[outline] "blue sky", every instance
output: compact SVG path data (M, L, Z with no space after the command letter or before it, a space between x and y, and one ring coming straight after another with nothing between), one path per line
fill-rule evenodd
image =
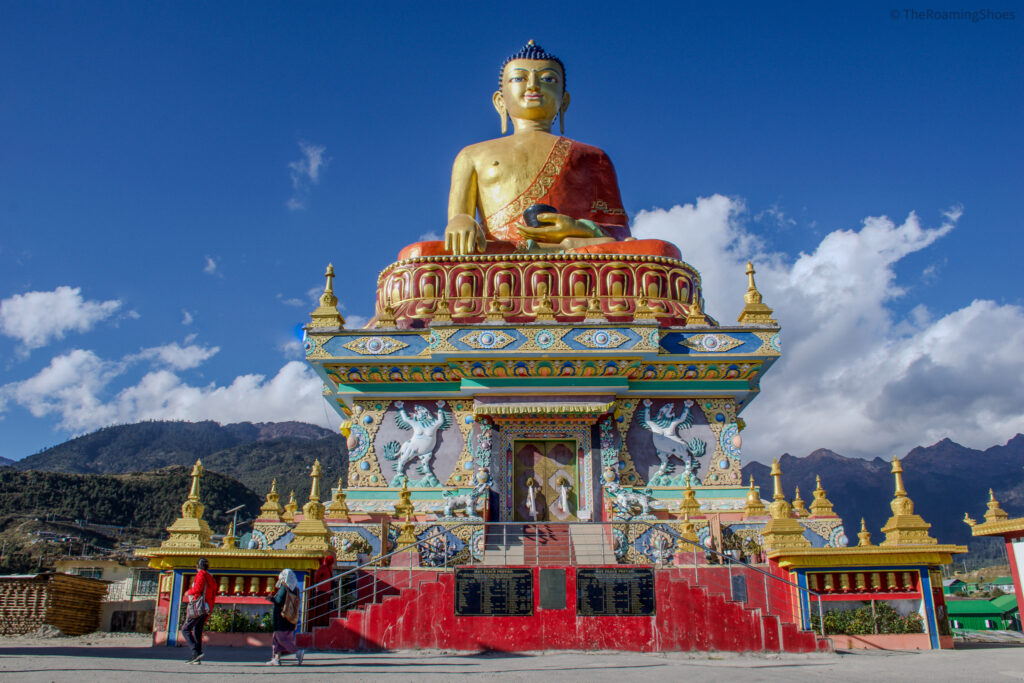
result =
M0 415L0 455L16 459L104 424L154 418L238 420L304 419L333 424L297 351L294 327L306 321L326 262L338 265L337 292L352 320L370 316L376 275L405 244L444 227L450 164L461 146L499 135L491 100L501 60L531 37L566 61L571 100L566 135L604 148L616 163L624 200L637 232L671 239L704 275L711 314L730 322L742 306L742 262L755 258L763 293L785 327L786 357L763 382L763 394L747 412L746 456L761 459L825 446L850 455L889 456L945 436L979 447L1003 441L1024 428L1024 391L1017 385L1024 363L1018 207L1024 175L1022 11L972 20L914 18L891 3L850 6L657 3L272 3L2 2L0 29Z

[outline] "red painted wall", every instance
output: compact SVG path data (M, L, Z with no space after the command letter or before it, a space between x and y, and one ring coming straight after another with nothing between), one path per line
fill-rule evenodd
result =
M808 652L819 647L818 639L812 633L800 633L793 624L780 624L777 617L763 617L760 610L749 609L703 587L691 587L684 568L655 571L656 615L651 617L581 617L576 615L576 568L566 567L566 610L539 610L539 567L530 567L534 573L534 615L526 617L456 617L454 611L454 574L447 573L414 589L407 589L365 609L351 612L343 619L334 619L329 628L315 629L311 644L318 649L393 649L430 648L477 651L481 650L518 651L569 649L637 651L775 651ZM300 646L310 646L310 635L300 636ZM758 592L748 585L748 595L756 601ZM727 570L723 569L722 583L728 583Z

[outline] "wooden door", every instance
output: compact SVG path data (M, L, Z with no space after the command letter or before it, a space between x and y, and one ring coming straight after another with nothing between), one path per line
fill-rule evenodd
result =
M519 521L534 521L563 522L576 521L578 494L576 447L575 441L515 441L513 451L513 488L514 520ZM561 485L564 481L567 485L566 506L562 504ZM534 492L533 511L530 506L529 493L531 486Z

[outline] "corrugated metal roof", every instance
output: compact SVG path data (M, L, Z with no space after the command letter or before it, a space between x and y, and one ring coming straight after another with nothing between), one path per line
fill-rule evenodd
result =
M977 599L967 599L965 600L947 600L946 604L949 615L985 615L1000 616L1005 612L1000 609L989 600Z

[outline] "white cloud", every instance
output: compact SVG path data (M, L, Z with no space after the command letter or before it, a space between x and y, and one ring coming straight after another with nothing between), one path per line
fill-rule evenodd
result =
M194 320L194 317L192 313L186 309L182 309L182 315L183 313L182 321L182 325L187 326L191 325Z
M203 270L204 273L220 277L224 277L219 270L219 260L206 254L205 259L205 264Z
M786 451L800 456L822 446L847 455L888 457L948 437L969 446L986 447L1024 431L1024 386L1014 380L1024 374L1024 308L981 301L937 317L918 305L905 315L897 315L892 304L905 294L905 286L897 282L894 266L906 255L925 249L953 229L963 210L955 208L945 213L941 225L927 229L913 212L900 225L885 217L868 217L857 230L838 230L826 236L812 253L789 259L785 255L763 253L763 243L746 228L744 203L717 195L681 207L640 213L633 228L638 237L659 237L679 244L684 258L701 272L708 311L724 325L733 324L742 308L746 281L743 272L747 258L755 261L759 289L783 326L784 354L762 380L762 393L745 412L744 452L747 458L767 459ZM926 278L914 286L927 287Z
M302 359L305 357L305 351L303 343L295 339L291 339L281 344L279 348L287 358Z
M353 314L344 316L345 320L345 329L362 329L369 321L368 317Z
M310 303L301 299L294 297L286 298L283 294L279 293L275 296L279 302L285 305L295 307L307 307Z
M418 241L439 241L443 239L442 235L435 231L429 231L418 236Z
M54 291L36 291L15 295L0 301L0 333L19 340L26 350L40 348L49 342L61 339L70 331L87 332L97 323L113 315L122 305L120 300L96 301L83 300L80 287L59 286Z
M149 360L159 365L163 365L178 370L184 370L197 367L219 352L219 347L204 347L192 344L183 347L175 342L160 346L143 349L139 352L125 357L125 362L133 362L143 360Z
M193 420L211 419L221 422L299 420L328 426L330 418L326 417L321 381L305 363L296 361L287 362L272 379L256 374L238 376L229 385L192 386L168 368L148 372L136 384L117 390L108 389L113 380L124 374L131 362L139 360L142 354L131 355L121 362L104 361L91 351L75 350L53 359L48 367L29 379L0 387L0 409L6 402L21 405L37 417L56 417L60 428L79 433L114 424L160 419ZM180 365L189 365L177 352L166 354L156 352L146 355L175 367L171 361L177 360Z
M299 146L303 156L299 159L288 164L289 172L292 184L293 193L285 205L291 210L305 209L310 187L318 183L321 170L327 167L330 160L326 155L326 147L300 141Z
M66 354L53 358L48 366L29 379L0 387L0 395L3 399L24 406L34 417L44 417L56 414L61 415L61 426L73 429L82 427L83 418L97 425L112 424L114 416L113 411L99 397L111 380L121 374L125 367L121 364L103 360L91 351L76 349Z

